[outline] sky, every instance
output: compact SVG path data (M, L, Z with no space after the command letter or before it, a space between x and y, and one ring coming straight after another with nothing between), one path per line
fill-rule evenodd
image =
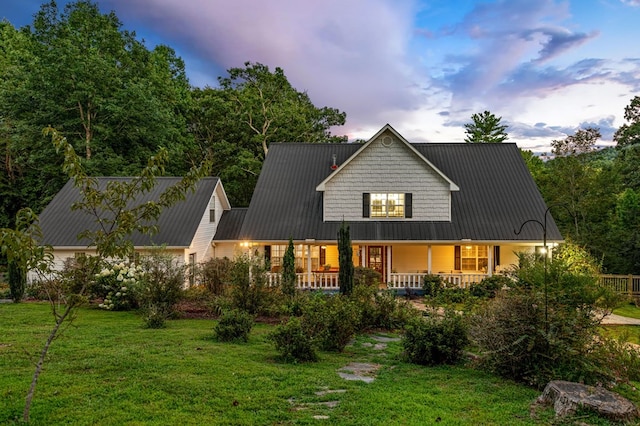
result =
M115 11L126 30L133 30L149 49L160 43L171 46L184 61L191 85L217 87L218 77L248 61L281 68L295 89L306 92L316 107L330 106L347 113L346 125L332 129L334 134L347 135L350 140L369 138L388 123L410 142L462 142L465 137L464 123L470 123L472 114L489 110L508 126L509 141L538 152L549 152L551 140L562 139L589 125L601 128L602 145L612 145L613 134L624 122L624 109L635 95L640 97L640 0L499 0L495 1L441 0L98 0L102 12ZM42 0L0 0L0 16L18 27L30 24ZM57 0L60 8L69 1Z

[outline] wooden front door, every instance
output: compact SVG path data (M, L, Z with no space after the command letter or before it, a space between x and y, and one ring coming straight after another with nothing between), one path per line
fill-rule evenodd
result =
M384 263L384 246L368 246L368 260L367 265L368 267L377 271L381 274L381 278L382 282L385 282Z

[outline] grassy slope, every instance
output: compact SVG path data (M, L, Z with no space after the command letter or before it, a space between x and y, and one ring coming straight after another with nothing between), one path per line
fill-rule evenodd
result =
M623 316L633 318L640 319L640 308L635 305L636 304L628 303L615 309L612 313Z
M550 424L551 410L540 411L538 420L530 419L529 406L540 392L464 367L427 368L399 361L400 343L391 343L384 352L362 346L372 338L363 335L342 354L322 353L320 362L308 364L284 364L277 361L275 350L265 338L273 326L259 325L252 332L249 344L221 344L211 339L213 322L205 320L171 320L165 330L142 329L142 322L136 314L83 309L71 329L53 344L37 389L32 409L32 424L118 425L123 424L318 424L313 415L328 415L330 424L430 424L441 418L440 424ZM0 304L0 424L20 418L35 361L52 323L48 304ZM342 380L335 371L352 361L376 362L382 365L378 378L371 384ZM340 401L335 409L306 404L332 400ZM343 389L347 392L316 396L315 391Z

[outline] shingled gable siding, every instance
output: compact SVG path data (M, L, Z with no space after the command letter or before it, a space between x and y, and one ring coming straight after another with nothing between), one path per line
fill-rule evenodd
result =
M379 139L374 141L331 180L325 185L324 200L324 221L355 221L370 220L363 217L363 193L412 193L412 217L405 220L424 221L450 221L450 197L449 184L401 142L396 140L390 147L384 147Z

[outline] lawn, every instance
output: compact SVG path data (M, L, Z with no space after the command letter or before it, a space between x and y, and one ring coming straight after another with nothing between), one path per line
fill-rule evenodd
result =
M437 422L444 425L501 425L550 424L553 414L551 409L539 411L536 419L530 417L530 405L540 392L467 367L423 367L406 363L400 360L401 342L390 342L385 349L373 349L373 336L361 336L341 354L323 353L318 363L282 364L266 336L274 326L261 324L255 327L247 344L219 343L212 339L213 320L172 320L164 330L145 329L139 316L131 312L110 312L84 307L72 326L52 346L37 388L31 414L32 425L72 424L76 425L255 424L260 425L321 423L347 425L380 424L423 425ZM21 418L24 400L33 372L34 363L52 324L49 305L40 303L0 304L0 423L11 423ZM351 362L370 362L382 365L374 383L342 380L336 371ZM313 416L327 416L323 421ZM322 391L338 391L318 395Z
M613 313L619 315L632 318L640 319L640 308L633 303L625 303L625 304L613 310Z

